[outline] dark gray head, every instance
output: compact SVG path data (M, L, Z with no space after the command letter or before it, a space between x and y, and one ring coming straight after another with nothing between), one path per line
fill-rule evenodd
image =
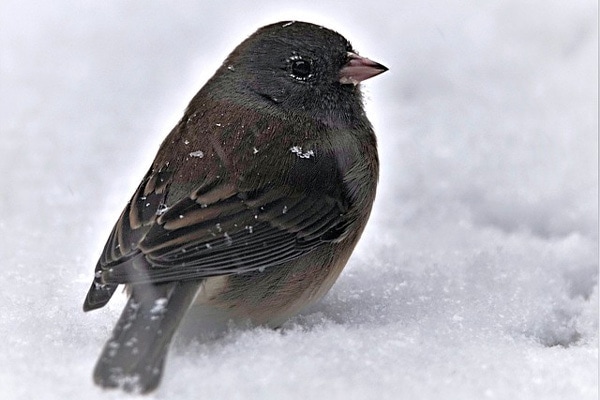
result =
M386 67L357 55L348 41L338 33L320 26L308 23L291 21L277 23L263 27L239 45L230 55L212 80L230 93L225 94L241 101L249 101L253 107L260 106L268 107L275 112L302 113L329 125L350 124L363 117L361 94L358 85L360 81L386 71Z

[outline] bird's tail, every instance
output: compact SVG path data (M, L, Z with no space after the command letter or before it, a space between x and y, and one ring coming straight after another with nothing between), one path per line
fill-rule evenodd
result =
M199 287L199 282L174 282L158 285L134 285L130 297L120 318L103 350L94 370L94 380L98 385L108 388L119 387L126 391L146 393L155 389L160 382L164 362L170 343L177 328L193 300Z

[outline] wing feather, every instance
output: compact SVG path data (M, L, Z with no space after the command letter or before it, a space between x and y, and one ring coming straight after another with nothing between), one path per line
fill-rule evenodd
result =
M216 275L245 273L278 265L301 257L324 242L321 236L347 223L342 205L326 195L315 192L303 192L278 190L279 197L275 197L268 188L261 192L246 193L216 200L212 204L200 203L190 198L184 199L163 215L160 222L153 225L138 246L150 267L138 273L127 263L112 265L103 270L102 277L104 283L116 284L121 283L162 282L174 280L197 279Z

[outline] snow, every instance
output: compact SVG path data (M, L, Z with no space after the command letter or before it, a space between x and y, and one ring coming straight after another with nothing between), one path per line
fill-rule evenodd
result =
M166 310L166 305L168 301L168 299L164 298L160 298L156 300L155 299L155 303L153 307L150 311L151 314L161 314L165 312Z
M203 158L204 156L204 152L200 150L199 150L189 153L189 156L194 157Z
M175 8L166 3L54 1L50 4L11 0L0 3L0 166L3 188L0 198L0 253L3 273L0 278L0 399L123 399L121 392L104 392L93 385L91 375L97 357L121 311L126 296L121 292L104 309L84 314L80 306L93 277L95 262L117 217L150 164L162 139L179 119L189 100L237 44L259 26L280 20L307 20L341 31L361 54L390 67L390 71L364 83L368 114L378 134L382 167L378 196L369 226L342 276L322 302L288 322L281 330L235 328L220 338L198 342L181 335L168 358L162 386L147 398L268 399L593 399L598 397L598 9L593 0L557 1L459 1L347 2L345 7L316 1L308 11L294 2L236 2L232 4L180 1Z
M293 146L288 150L293 153L297 155L297 157L307 159L313 157L315 154L313 150L308 150L304 152L303 151L301 146Z

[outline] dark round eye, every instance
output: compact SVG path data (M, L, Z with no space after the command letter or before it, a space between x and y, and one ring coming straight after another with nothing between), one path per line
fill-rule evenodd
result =
M291 60L291 73L293 77L299 80L306 80L311 76L312 72L312 66L310 61L298 58Z

